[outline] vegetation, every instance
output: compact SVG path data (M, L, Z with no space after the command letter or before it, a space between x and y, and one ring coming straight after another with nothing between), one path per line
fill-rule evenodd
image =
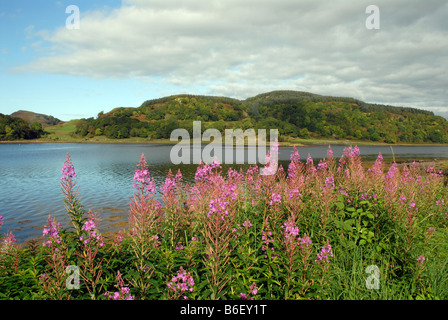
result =
M82 119L78 122L75 134L80 137L105 136L112 139L135 137L155 139L169 139L172 131L177 128L185 128L192 136L192 121L202 121L202 129L215 128L222 132L226 129L278 129L281 141L298 138L305 139L346 139L363 141L393 143L448 143L448 121L442 117L436 116L431 112L418 109L368 104L352 98L329 97L294 91L276 91L256 96L242 101L224 97L181 95L146 101L139 108L117 108L107 113L100 112L97 118Z
M448 299L448 206L447 177L432 167L424 168L415 163L399 168L395 163L386 169L381 154L368 170L362 166L359 148L345 148L343 156L337 162L330 148L327 157L315 165L310 156L303 162L295 149L289 167L262 176L257 166L238 172L230 169L225 173L218 162L197 167L194 184L184 184L180 170L175 176L170 172L162 186L155 186L143 153L134 174L134 194L129 203L129 226L107 241L98 228L100 218L82 206L76 171L68 153L62 169L61 187L71 226L62 226L50 216L43 230L43 240L30 242L22 246L17 245L13 233L6 234L1 244L0 259L0 297L6 299L251 299Z
M35 122L41 123L44 126L52 125L56 125L62 121L50 115L41 114L28 111L18 110L20 111L15 112L10 115L13 117L17 117L27 121L30 125L31 124Z
M53 117L21 111L14 114L29 122L36 121L42 124L32 123L31 127L35 129L32 133L22 121L20 125L6 127L5 121L0 122L0 140L17 140L43 138L37 141L53 142L57 141L70 142L130 142L169 141L172 130L182 128L193 134L193 121L201 121L202 132L210 128L218 129L224 137L224 129L278 129L280 142L288 144L307 144L325 141L336 143L347 141L363 144L368 143L448 143L448 122L444 117L436 116L431 112L419 109L370 104L351 98L323 96L305 92L289 91L274 91L243 100L222 97L189 95L177 95L147 101L137 108L116 108L106 113L100 112L96 118L78 119L63 123ZM49 133L43 137L44 130Z
M37 122L30 124L26 121L20 118L6 115L0 113L0 141L16 140L20 140L24 139L26 140L39 138L45 134L41 123Z

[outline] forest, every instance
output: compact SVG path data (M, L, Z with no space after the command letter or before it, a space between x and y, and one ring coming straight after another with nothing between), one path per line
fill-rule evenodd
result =
M226 129L278 129L281 140L287 137L307 139L312 138L323 138L346 139L391 143L448 143L448 120L429 111L418 109L366 103L352 98L323 96L305 92L291 91L274 91L243 100L222 97L189 95L177 95L146 101L138 108L120 107L106 113L100 112L96 118L80 119L74 135L82 137L104 136L114 139L137 137L156 139L169 139L172 131L177 128L184 128L192 134L192 121L202 121L202 129L215 128L222 132Z
M43 129L42 124L38 122L34 122L30 124L26 121L20 118L6 115L0 113L0 141L26 140L39 138L46 133Z

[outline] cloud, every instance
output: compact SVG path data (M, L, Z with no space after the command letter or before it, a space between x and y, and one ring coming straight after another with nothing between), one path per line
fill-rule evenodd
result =
M48 32L39 32L40 40L51 44L48 54L21 68L30 71L98 78L131 78L156 79L181 88L204 88L207 93L243 98L269 90L280 89L302 90L322 94L353 97L372 102L409 106L430 107L440 113L448 109L447 95L448 81L448 31L448 4L444 1L430 0L426 2L398 0L393 2L382 0L375 3L380 8L380 30L367 30L365 26L367 1L337 0L333 1L259 0L173 0L124 0L121 8L107 11L81 12L80 30L69 30L62 28Z

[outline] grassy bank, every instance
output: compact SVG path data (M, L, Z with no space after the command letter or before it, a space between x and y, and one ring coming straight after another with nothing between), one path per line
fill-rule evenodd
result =
M169 139L161 139L132 137L124 139L113 139L105 136L83 137L78 137L74 135L76 129L76 125L79 120L73 120L66 122L60 123L56 125L45 127L45 130L48 134L38 139L26 140L4 141L0 141L0 143L109 143L126 144L124 143L135 144L143 144L147 143L152 144L177 144L179 141L172 141ZM287 137L280 137L279 146L291 146L304 147L308 145L343 145L347 146L362 145L392 146L405 145L414 146L443 145L447 144L422 143L417 144L407 143L388 144L383 142L377 142L361 140L334 139L318 138L310 138L306 139ZM224 135L221 143L225 143ZM210 143L204 141L204 144ZM247 139L244 143L247 144Z

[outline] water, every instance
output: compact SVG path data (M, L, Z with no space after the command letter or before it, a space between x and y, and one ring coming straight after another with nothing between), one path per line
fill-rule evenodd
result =
M65 212L60 185L61 169L67 152L70 152L77 176L76 180L80 188L81 198L84 207L98 213L102 219L100 228L102 232L124 228L128 214L128 202L133 193L132 178L141 154L145 153L151 174L156 183L160 188L170 168L174 174L180 168L186 182L193 182L197 164L183 165L173 165L170 160L171 145L142 144L0 144L0 214L4 217L5 223L1 229L2 234L12 230L19 243L40 236L49 214L55 217L65 226L69 223ZM396 157L402 159L448 159L448 148L443 146L394 146L393 151ZM359 146L361 154L365 160L374 160L380 151L386 159L392 159L392 149L387 146ZM310 153L316 163L326 155L328 146L318 145L298 148L301 158L305 160ZM280 147L279 161L286 169L293 149L292 147ZM334 145L332 149L335 157L341 156L345 147ZM234 165L223 165L224 171L230 167L247 169L249 165Z

